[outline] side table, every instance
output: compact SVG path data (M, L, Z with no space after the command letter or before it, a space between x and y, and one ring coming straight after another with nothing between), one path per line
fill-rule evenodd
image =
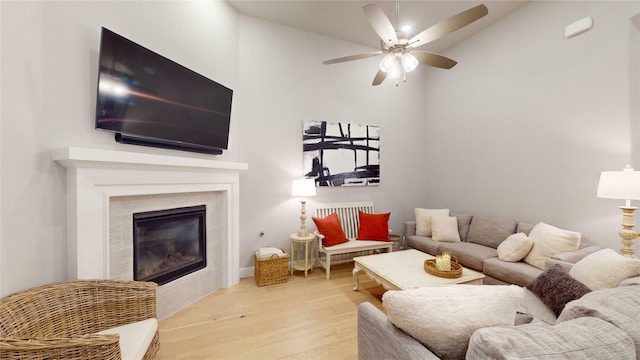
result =
M313 259L310 259L313 249L315 236L314 234L310 234L301 237L297 235L297 233L290 234L291 248L291 275L293 275L293 270L304 271L306 278L307 276L307 271L313 271Z
M392 250L393 252L401 250L400 239L400 235L393 234L389 234L389 240L393 243Z

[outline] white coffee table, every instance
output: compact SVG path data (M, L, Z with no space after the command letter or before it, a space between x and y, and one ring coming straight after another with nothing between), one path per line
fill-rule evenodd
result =
M354 290L358 290L359 286L358 276L362 271L370 278L374 280L388 290L403 290L428 286L437 286L451 284L471 284L482 285L484 276L482 273L472 270L463 267L462 276L457 278L444 278L429 274L424 269L424 260L436 258L435 257L414 249L356 257L354 259L355 263L353 271L353 275L355 279L355 285Z

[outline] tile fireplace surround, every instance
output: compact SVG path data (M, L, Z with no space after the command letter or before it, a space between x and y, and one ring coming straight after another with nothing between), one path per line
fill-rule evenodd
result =
M239 173L248 169L248 164L195 158L71 147L52 150L52 159L67 167L68 265L68 279L133 279L132 264L132 245L128 242L132 235L132 227L127 220L132 212L205 204L207 208L207 267L158 287L158 317L162 319L221 287L229 287L239 282Z

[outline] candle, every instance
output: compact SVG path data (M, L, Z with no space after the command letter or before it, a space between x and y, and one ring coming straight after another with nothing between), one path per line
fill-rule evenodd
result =
M442 265L444 270L451 270L450 252L444 252L442 256L443 260L443 264Z
M451 269L450 264L450 257L448 256L443 255L440 255L436 256L436 267L437 269L442 271Z

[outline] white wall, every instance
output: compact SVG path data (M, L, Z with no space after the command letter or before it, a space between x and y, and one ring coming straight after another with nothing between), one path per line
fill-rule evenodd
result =
M99 2L77 1L43 1L13 2L1 1L2 80L1 199L0 295L44 283L66 279L66 170L51 160L51 150L59 147L78 146L170 154L183 153L163 150L116 144L111 133L94 131L95 88L97 77L100 27L106 27L231 88L237 88L238 67L237 48L238 22L237 13L224 2L183 2L111 1ZM220 158L237 158L237 129L232 129L231 150Z
M240 147L241 159L249 163L249 171L241 176L242 183L241 218L246 220L241 224L241 267L250 268L253 264L253 251L267 245L289 248L289 235L299 228L300 202L290 196L291 180L302 177L302 122L306 119L374 125L380 126L381 148L381 182L380 186L339 188L319 188L317 196L307 205L308 218L307 226L313 229L314 202L366 200L373 200L376 211L383 212L391 211L390 225L393 231L402 234L402 223L413 216L413 208L408 205L417 197L423 196L424 188L413 176L412 168L420 162L422 151L421 135L424 131L424 74L419 71L410 74L408 82L396 87L393 82L386 82L376 88L371 86L380 58L375 58L327 66L322 64L322 60L373 50L311 33L286 27L249 17L240 16L240 28L239 57L240 61L239 90L236 104L241 122L242 143ZM262 239L258 235L261 230L266 234Z
M249 171L241 175L241 268L251 268L253 250L265 245L289 247L288 235L297 230L299 203L290 197L290 183L302 173L302 120L310 119L380 125L382 184L377 187L320 189L314 201L373 200L378 211L392 211L391 228L401 233L403 221L413 217L413 207L448 207L461 211L508 217L534 222L540 220L590 234L595 242L619 248L616 232L621 218L615 201L594 198L599 171L620 169L631 160L630 127L630 17L640 12L638 2L533 2L446 54L460 62L450 71L422 68L411 74L408 82L396 88L391 83L370 87L378 59L325 66L320 61L370 49L236 14L225 2L74 1L18 2L1 1L0 5L1 27L1 52L0 241L0 296L26 287L66 279L66 170L49 160L51 149L70 145L199 157L203 155L115 144L111 134L92 129L100 26L107 27L234 89L230 150L217 159L249 162ZM565 25L586 16L594 16L593 31L567 41L562 35Z
M640 2L536 2L529 4L447 53L461 63L447 74L432 72L428 74L425 121L429 124L425 133L426 153L433 176L426 178L430 207L445 206L472 213L510 217L531 222L544 221L557 226L580 231L590 235L593 242L616 249L621 247L617 234L621 221L620 201L595 198L600 171L621 169L631 161L631 107L630 90L631 82L630 18L640 12ZM563 36L565 26L588 15L594 18L594 26L591 31L570 39Z

